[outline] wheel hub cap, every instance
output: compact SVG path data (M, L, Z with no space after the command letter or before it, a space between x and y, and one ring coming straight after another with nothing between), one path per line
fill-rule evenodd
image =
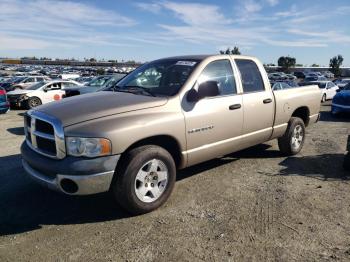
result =
M166 188L168 180L168 170L164 162L158 159L152 159L143 165L136 175L135 184L135 191L137 198L143 202L149 203L153 202L159 198L164 192Z
M293 131L293 135L291 139L292 148L296 150L299 149L303 141L304 135L304 133L302 127L299 125L297 125Z

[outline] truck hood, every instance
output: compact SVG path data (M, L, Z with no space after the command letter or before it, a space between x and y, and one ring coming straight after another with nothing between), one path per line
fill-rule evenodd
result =
M101 92L96 92L67 98L40 106L35 109L36 110L58 118L62 123L64 127L83 122L107 116L129 112L148 108L161 106L167 103L168 99L163 97L155 97L131 94L132 93L122 93L106 91Z

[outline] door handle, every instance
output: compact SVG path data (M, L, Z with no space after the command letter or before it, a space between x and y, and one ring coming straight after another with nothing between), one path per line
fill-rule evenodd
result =
M230 105L229 108L229 110L233 110L240 109L241 108L241 104L233 104L235 105Z
M266 99L264 99L263 102L265 104L271 103L272 101L272 99L270 98Z

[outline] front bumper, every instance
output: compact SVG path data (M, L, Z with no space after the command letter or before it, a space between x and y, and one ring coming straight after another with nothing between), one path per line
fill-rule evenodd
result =
M113 178L115 168L120 157L120 155L109 156L89 159L90 158L74 157L67 157L61 160L51 159L37 153L29 148L25 141L21 147L22 159L22 163L25 170L31 177L39 183L51 189L71 195L89 195L108 191Z
M331 111L333 114L342 113L340 112L345 112L350 113L350 105L342 105L333 103L332 106Z

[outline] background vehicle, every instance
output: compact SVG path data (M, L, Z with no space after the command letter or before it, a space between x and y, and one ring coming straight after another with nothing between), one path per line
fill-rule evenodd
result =
M305 73L300 71L297 71L293 73L294 75L295 76L300 79L304 79L306 77Z
M293 81L282 81L280 82L271 82L272 90L279 90L286 89L300 86L295 82Z
M312 81L305 83L301 83L301 85L303 85L307 84L307 85L311 84L318 85L321 91L321 102L325 102L327 100L333 99L333 98L336 94L338 89L339 89L337 85L336 85L331 81Z
M107 89L111 87L116 84L119 80L125 76L125 74L116 74L112 75L102 76L97 77L92 80L87 85L73 88L67 88L64 97L68 97L95 92L105 89Z
M323 76L325 76L326 78L330 78L328 79L334 78L334 74L333 73L329 71L325 71L324 73L323 71Z
M31 76L27 77L19 77L12 85L8 91L11 91L17 89L24 89L34 84L35 83L43 81L47 81L51 79L50 78L43 76Z
M349 83L333 97L332 105L332 109L331 110L332 114L345 113L350 113L350 83Z
M1 114L4 113L8 112L10 108L10 105L7 99L7 97L5 89L4 89L0 87L0 112Z
M45 81L39 82L34 84L28 88L23 90L15 90L8 93L8 97L10 102L12 106L16 106L19 107L24 106L29 109L33 108L37 106L62 99L62 98L65 93L65 88L80 86L80 84L73 80L53 80L55 81L43 82Z
M343 89L346 85L350 83L350 79L349 78L346 78L342 79L338 79L334 80L334 83L341 89Z
M25 117L26 140L21 147L24 168L29 175L52 188L71 195L91 194L111 190L118 202L131 213L138 214L149 212L159 207L168 199L174 186L176 178L176 170L190 166L277 138L281 152L286 155L295 155L302 149L305 139L305 127L318 121L320 105L320 89L316 86L309 86L272 91L267 75L263 66L257 59L245 56L217 55L215 56L193 56L175 57L157 60L143 65L118 82L111 90L78 96L41 106L39 110L30 110Z
M305 83L309 83L323 81L328 81L326 77L322 76L311 75L307 75L304 80L303 82Z

